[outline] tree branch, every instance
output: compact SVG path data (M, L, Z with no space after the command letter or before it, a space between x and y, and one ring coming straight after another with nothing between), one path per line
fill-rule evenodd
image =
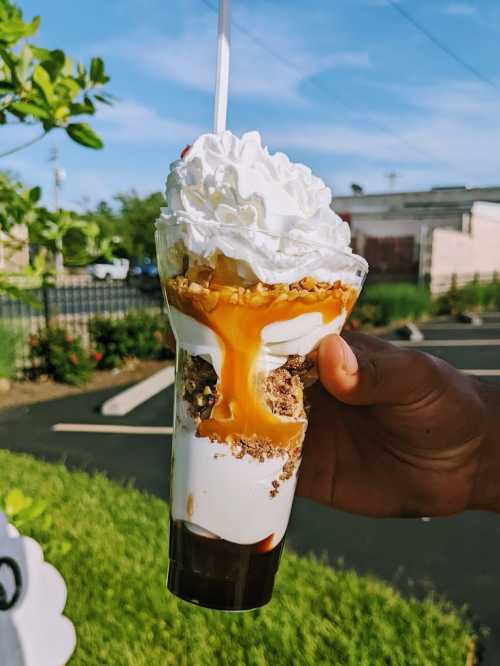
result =
M37 142L44 138L48 132L44 131L39 135L36 136L32 139L25 143L1 153L0 154L0 158L6 157L32 145Z

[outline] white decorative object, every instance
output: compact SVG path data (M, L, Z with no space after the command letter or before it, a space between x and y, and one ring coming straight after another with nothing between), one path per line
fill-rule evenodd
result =
M42 548L34 539L21 536L15 527L7 523L5 516L0 512L0 666L62 666L67 663L76 646L76 632L69 619L63 616L67 595L65 583L62 577L54 567L44 561Z

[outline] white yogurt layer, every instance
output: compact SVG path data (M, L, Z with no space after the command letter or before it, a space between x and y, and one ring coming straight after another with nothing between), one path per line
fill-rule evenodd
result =
M191 264L215 265L218 254L237 260L239 275L250 283L259 280L268 284L291 283L309 276L328 283L340 279L360 288L362 274L368 269L365 260L352 253L349 225L331 210L331 190L303 164L294 163L283 153L272 154L263 146L258 132L246 133L240 138L227 131L218 135L206 134L199 137L183 158L173 163L167 180L166 193L168 207L163 209L158 224L159 232L166 226L169 234L169 253L158 252L162 275L180 274L186 250ZM176 255L176 241L180 241Z
M231 542L242 544L252 544L273 535L273 545L279 543L286 531L296 483L296 473L288 480L281 482L278 494L271 498L272 481L278 478L287 459L279 457L261 462L247 454L241 459L235 458L227 445L196 436L196 425L190 415L187 403L178 396L177 418L173 440L172 513L174 520L183 520ZM321 313L311 313L268 325L262 330L262 349L258 364L259 369L268 372L284 364L289 355L310 353L324 335L340 332L347 315L345 311L325 326ZM201 355L211 363L220 377L221 351L215 334L206 326L170 306L170 314L180 347L192 355Z
M194 431L178 424L173 441L172 512L173 519L186 521L226 540L240 544L252 544L273 535L272 545L276 545L283 538L289 519L296 482L296 475L281 484L278 494L274 497L269 496L273 480L278 479L286 459L281 457L269 459L262 463L247 454L240 460L232 455L228 446L195 435Z

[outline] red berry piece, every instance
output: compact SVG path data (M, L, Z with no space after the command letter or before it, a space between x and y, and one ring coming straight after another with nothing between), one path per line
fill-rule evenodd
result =
M184 159L191 147L191 145L189 144L185 146L180 155L180 159Z

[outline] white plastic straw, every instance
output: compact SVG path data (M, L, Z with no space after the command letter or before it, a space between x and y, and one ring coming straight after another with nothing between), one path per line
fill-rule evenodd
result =
M229 81L230 53L230 0L219 0L218 39L217 60L214 111L214 133L218 134L226 130L226 125Z

